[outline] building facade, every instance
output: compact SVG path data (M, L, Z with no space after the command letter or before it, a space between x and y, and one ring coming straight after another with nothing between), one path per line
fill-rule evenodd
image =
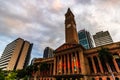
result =
M54 50L52 48L48 47L47 46L44 50L43 58L49 58L54 56L53 52Z
M79 44L81 44L84 48L89 49L94 47L93 44L92 38L89 32L84 29L82 30L81 30L78 32Z
M22 40L24 39L19 38L15 40L7 45L0 59L0 68L4 70L15 70L22 69L26 67L28 65L31 53L32 47L33 44L32 44L27 41Z
M102 32L98 32L94 35L93 36L93 37L96 47L99 46L105 45L108 44L113 43L112 37L111 36L108 31L104 31L106 32L100 31Z
M114 75L115 80L119 80L120 78L120 42L110 44L99 47L92 48L90 49L86 49L78 43L78 37L73 14L69 8L67 12L65 15L65 30L66 42L55 50L54 53L55 54L53 58L49 58L45 59L43 58L39 58L34 61L34 65L38 65L39 68L41 68L41 66L39 66L43 64L44 63L48 64L47 65L47 69L44 71L40 69L32 76L31 80L114 80L113 77ZM101 61L98 55L99 50L101 50L101 47L108 48L111 53L114 57L112 61L111 62L112 64L109 68L105 62ZM110 69L113 71L109 72L109 70ZM110 73L112 72L113 74Z

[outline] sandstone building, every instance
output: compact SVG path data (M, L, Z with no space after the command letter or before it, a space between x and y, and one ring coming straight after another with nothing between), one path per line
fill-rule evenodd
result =
M39 65L43 64L41 63L46 63L48 66L47 70L45 72L43 71L38 70L33 76L31 79L40 80L113 80L111 73L110 74L109 69L110 67L114 75L115 79L115 80L119 80L120 78L120 42L109 44L101 47L108 48L111 53L114 57L112 62L112 66L108 67L105 62L101 61L98 56L98 51L102 48L100 47L102 46L89 49L86 49L78 43L78 36L76 28L76 24L74 18L74 16L70 9L69 8L67 12L65 15L65 38L66 42L55 50L54 52L54 56L53 58L49 58L43 59L44 58L39 58L35 60L34 65L36 65L36 64L40 67Z

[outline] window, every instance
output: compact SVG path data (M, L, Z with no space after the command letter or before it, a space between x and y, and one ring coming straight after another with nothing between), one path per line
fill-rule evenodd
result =
M99 78L99 80L102 80L102 78Z
M116 76L115 80L119 80L118 76L117 78Z
M93 77L92 80L95 80Z
M100 69L97 58L96 56L93 57L97 71L98 72L100 72Z
M88 61L90 69L90 73L94 73L92 62L90 57L86 58L88 59Z
M82 32L78 33L79 40L80 39L86 38L85 32Z
M85 45L83 46L87 49L89 49L89 45Z
M110 80L110 78L107 78L107 80Z
M80 44L84 45L87 44L87 40L85 39L83 40L82 41L81 39Z
M108 70L106 65L104 61L100 59L104 72L108 72Z
M114 54L113 56L115 59L119 68L120 68L120 58L118 54Z

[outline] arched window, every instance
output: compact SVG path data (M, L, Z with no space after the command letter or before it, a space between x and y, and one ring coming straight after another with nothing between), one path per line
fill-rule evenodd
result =
M106 65L104 61L100 59L100 61L102 65L104 72L108 72L108 70Z
M116 53L117 54L113 54L113 56L115 59L119 68L120 68L120 56Z
M93 77L92 80L95 80Z
M100 68L98 62L98 60L96 56L94 56L93 59L94 60L97 71L98 72L100 72Z
M118 76L117 78L116 76L115 80L119 80Z
M90 69L90 73L94 73L92 62L91 58L90 57L86 58L88 59L88 61Z
M107 80L109 80L111 79L107 77Z
M102 80L102 78L99 78L99 80Z

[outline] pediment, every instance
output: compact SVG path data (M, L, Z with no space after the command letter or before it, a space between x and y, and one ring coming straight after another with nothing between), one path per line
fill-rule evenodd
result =
M67 49L78 46L78 44L75 44L65 43L59 47L54 51L56 52L61 51Z

